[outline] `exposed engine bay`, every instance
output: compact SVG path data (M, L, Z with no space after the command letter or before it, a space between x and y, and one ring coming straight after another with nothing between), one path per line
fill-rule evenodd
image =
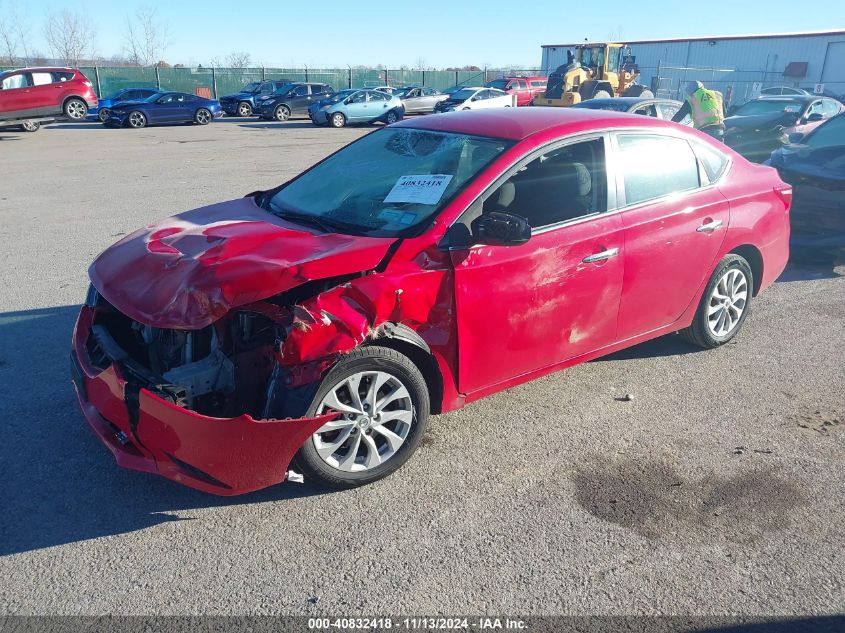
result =
M94 364L102 369L120 359L122 369L143 387L155 392L181 407L205 415L224 418L247 414L256 419L276 418L302 414L308 403L307 395L316 389L316 384L303 389L292 389L289 374L279 363L279 351L293 324L295 302L332 287L345 280L335 278L308 283L264 301L234 309L216 322L197 330L164 329L143 324L121 313L96 292L92 292L96 310L92 328L86 344L89 356ZM292 401L289 396L299 396L299 401Z

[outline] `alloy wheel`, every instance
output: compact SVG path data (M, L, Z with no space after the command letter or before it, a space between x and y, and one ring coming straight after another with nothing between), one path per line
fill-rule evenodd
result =
M110 109L102 108L104 109L100 109L98 113L98 117L101 122L105 122L109 117L110 113Z
M745 310L748 298L748 281L743 271L736 268L731 268L725 272L713 289L710 297L707 316L709 328L712 334L718 337L724 337L731 333L737 326Z
M211 119L210 113L204 109L200 109L196 114L196 122L202 125L209 123Z
M86 106L80 101L76 100L72 100L67 104L66 108L66 112L67 116L74 120L78 120L83 119L86 115Z
M140 128L144 127L146 123L146 119L142 112L135 112L130 113L129 118L129 123L131 127L136 128Z
M393 457L405 442L414 422L414 409L409 391L395 375L381 371L362 371L349 376L331 388L321 402L317 410L317 415L332 411L340 412L340 416L320 428L312 437L315 449L322 460L331 467L346 472L362 472L375 468Z
M397 120L397 116L395 112L389 112L387 115L386 120L387 124L392 124L396 122Z
M244 117L249 117L252 113L252 109L248 103L241 103L238 107L238 112L239 116Z
M275 116L276 120L281 121L286 121L290 116L290 111L287 107L283 106L279 106L275 111Z

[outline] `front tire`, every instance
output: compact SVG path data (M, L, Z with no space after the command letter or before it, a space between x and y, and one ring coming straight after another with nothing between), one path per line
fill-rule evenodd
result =
M211 113L208 109L204 108L200 108L195 112L194 122L199 125L207 125L213 118Z
M331 488L348 488L368 484L388 476L404 464L416 449L424 433L430 408L428 389L421 372L407 357L393 349L377 346L358 348L344 357L324 378L307 413L309 417L332 410L341 412L342 416L321 427L298 451L297 461L305 476Z
M335 128L343 128L346 124L346 117L341 113L337 112L330 115L330 124Z
M287 121L291 115L291 109L284 105L279 105L274 111L274 116L275 120L282 122Z
M135 129L139 129L144 128L147 124L147 118L142 112L138 111L133 111L128 115L127 119L129 126Z
M23 132L29 133L33 133L39 130L41 126L40 122L36 121L25 121L20 127Z
M695 314L692 325L679 333L688 341L697 346L707 349L718 347L728 342L738 333L748 313L754 285L753 274L747 261L739 255L729 254L722 259L710 278Z
M251 105L247 102L240 102L237 108L237 112L238 116L243 117L250 117L253 113Z
M110 110L107 108L103 108L98 111L97 117L98 115L98 119L101 123L105 123L107 119L108 119L110 114Z
M65 104L63 110L66 117L71 120L76 121L81 121L85 119L87 115L87 104L82 100L78 98L70 98Z
M610 98L612 96L608 91L604 90L597 90L593 95L591 98L595 99Z

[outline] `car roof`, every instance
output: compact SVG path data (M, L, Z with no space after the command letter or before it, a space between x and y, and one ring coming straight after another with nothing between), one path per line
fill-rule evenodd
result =
M654 97L612 97L608 98L598 98L580 102L581 104L592 103L599 105L610 104L623 104L631 106L645 102L671 103L680 105L682 102L675 100L666 98Z
M563 134L595 130L603 130L609 127L649 127L678 129L675 125L653 117L644 117L640 115L582 108L532 107L528 108L495 108L440 114L434 116L404 120L389 126L421 129L520 141L532 136L548 132Z
M823 95L797 94L792 95L764 95L750 101L767 101L765 102L778 101L792 102L799 101L806 102L821 98Z
M32 72L53 72L60 71L81 72L76 68L51 66L49 67L27 67L11 69L7 69L0 74L27 71Z

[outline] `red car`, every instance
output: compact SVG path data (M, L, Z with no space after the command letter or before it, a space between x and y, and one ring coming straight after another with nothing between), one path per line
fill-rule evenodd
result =
M397 469L418 447L429 415L453 410L480 398L549 373L675 331L699 347L714 348L734 338L748 313L749 302L779 276L788 259L790 189L771 167L754 165L702 133L661 120L604 111L536 108L470 111L406 121L367 134L280 187L161 220L128 236L100 254L89 270L92 286L75 328L71 353L73 378L85 418L122 466L159 474L193 487L227 496L279 483L296 470L319 483L342 487L370 483Z
M537 94L545 92L547 85L547 78L543 76L530 76L528 77L508 77L494 80L487 83L485 87L491 87L516 95L517 101L517 106L524 106L531 105L534 98Z
M0 74L0 126L21 125L25 131L37 131L40 121L51 120L62 116L75 121L85 120L89 109L99 104L91 82L78 69L64 68L43 68L39 67L5 71Z

